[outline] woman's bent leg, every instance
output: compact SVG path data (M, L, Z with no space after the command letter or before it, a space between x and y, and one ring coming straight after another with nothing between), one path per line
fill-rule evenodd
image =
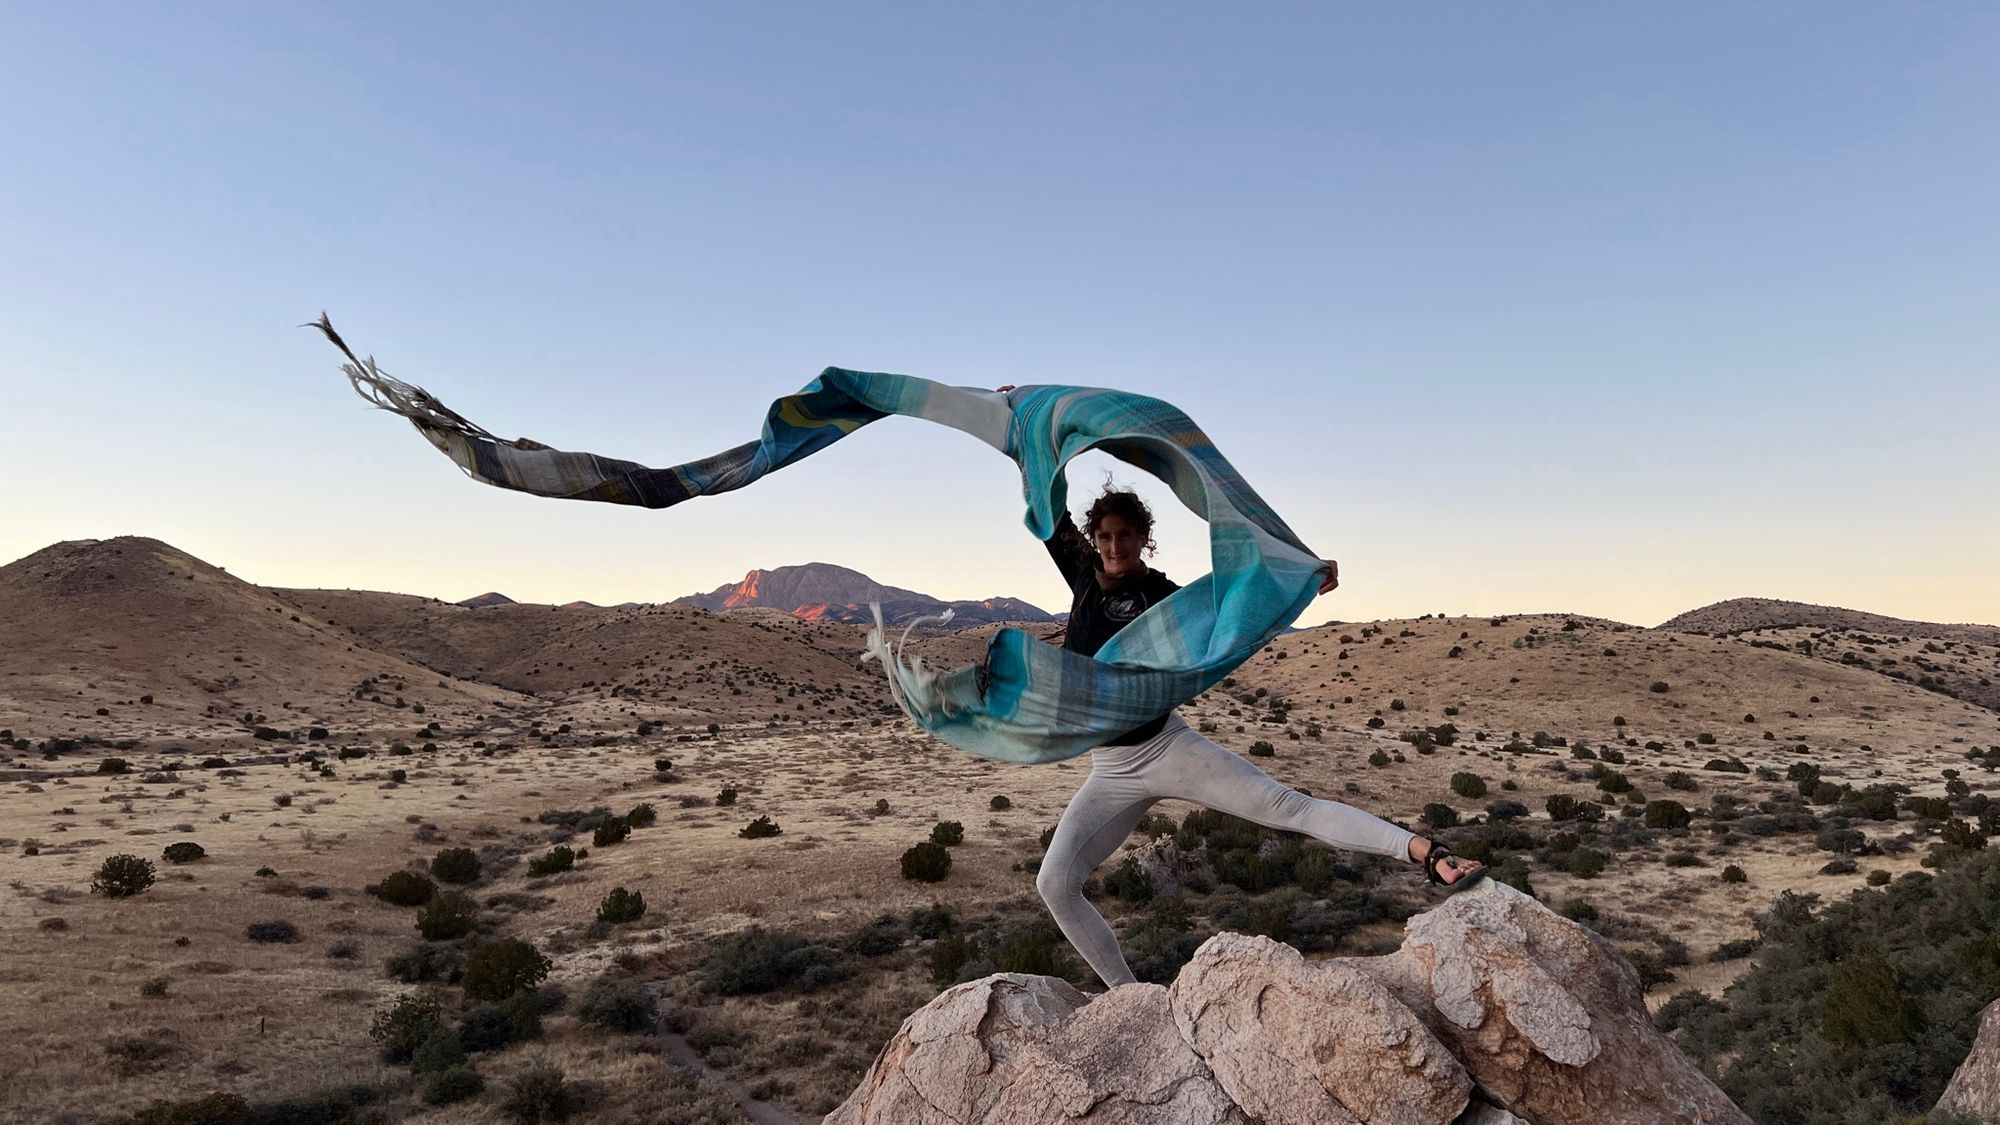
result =
M1309 797L1272 779L1249 762L1184 725L1173 733L1173 746L1158 761L1152 787L1155 793L1185 799L1268 827L1303 833L1333 847L1409 860L1412 832L1348 805Z
M1101 914L1080 892L1085 878L1123 843L1154 801L1129 784L1110 780L1093 771L1063 813L1037 875L1036 886L1061 931L1108 988L1136 981L1120 951L1115 934Z

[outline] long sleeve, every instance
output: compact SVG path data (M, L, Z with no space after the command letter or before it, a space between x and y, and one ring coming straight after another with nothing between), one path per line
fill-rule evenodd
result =
M1094 572L1094 553L1088 543L1066 510L1051 537L1044 542L1046 547L1073 592Z

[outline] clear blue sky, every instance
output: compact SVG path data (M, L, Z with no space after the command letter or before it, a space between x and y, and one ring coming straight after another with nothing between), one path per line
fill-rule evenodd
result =
M153 535L261 584L386 589L457 599L494 588L522 600L661 600L739 579L747 569L822 560L944 597L1018 596L1059 608L1061 583L1025 529L1012 465L964 435L894 418L748 490L661 512L533 498L473 484L399 419L364 407L306 321L325 308L356 347L494 431L666 466L751 438L766 405L830 364L973 384L1070 382L1144 390L1184 407L1315 549L1341 561L1344 585L1302 619L1563 610L1647 623L1726 596L1774 596L1932 619L2000 622L2000 11L1986 5L1818 3L1682 5L1048 5L5 4L0 49L0 473L0 563L64 539ZM1208 568L1198 523L1176 507L1162 516L1160 568L1183 581ZM1101 458L1072 472L1078 488L1100 478Z

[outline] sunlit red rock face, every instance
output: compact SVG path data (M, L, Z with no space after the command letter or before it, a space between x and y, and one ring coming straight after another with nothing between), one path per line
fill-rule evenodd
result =
M1634 971L1603 939L1503 884L1487 883L1409 921L1404 946L1391 955L1306 962L1296 950L1265 938L1223 933L1206 943L1170 986L1132 983L1091 999L1055 978L1003 973L951 988L907 1019L848 1100L825 1120L828 1125L1055 1122L1335 1125L1512 1125L1750 1125L1750 1121L1652 1024Z
M870 603L879 603L888 622L905 622L952 609L954 628L998 621L1053 621L1049 614L1019 599L998 597L975 601L948 602L906 589L883 585L856 571L831 564L813 563L804 565L750 571L743 580L709 592L676 599L675 604L691 605L714 612L753 608L773 608L807 620L855 624L872 622Z

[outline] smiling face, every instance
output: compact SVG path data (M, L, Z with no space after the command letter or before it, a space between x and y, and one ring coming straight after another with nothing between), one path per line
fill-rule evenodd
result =
M1145 568L1140 556L1149 536L1137 525L1116 514L1105 514L1100 519L1091 539L1102 563L1102 569L1108 577L1123 578L1140 573Z

